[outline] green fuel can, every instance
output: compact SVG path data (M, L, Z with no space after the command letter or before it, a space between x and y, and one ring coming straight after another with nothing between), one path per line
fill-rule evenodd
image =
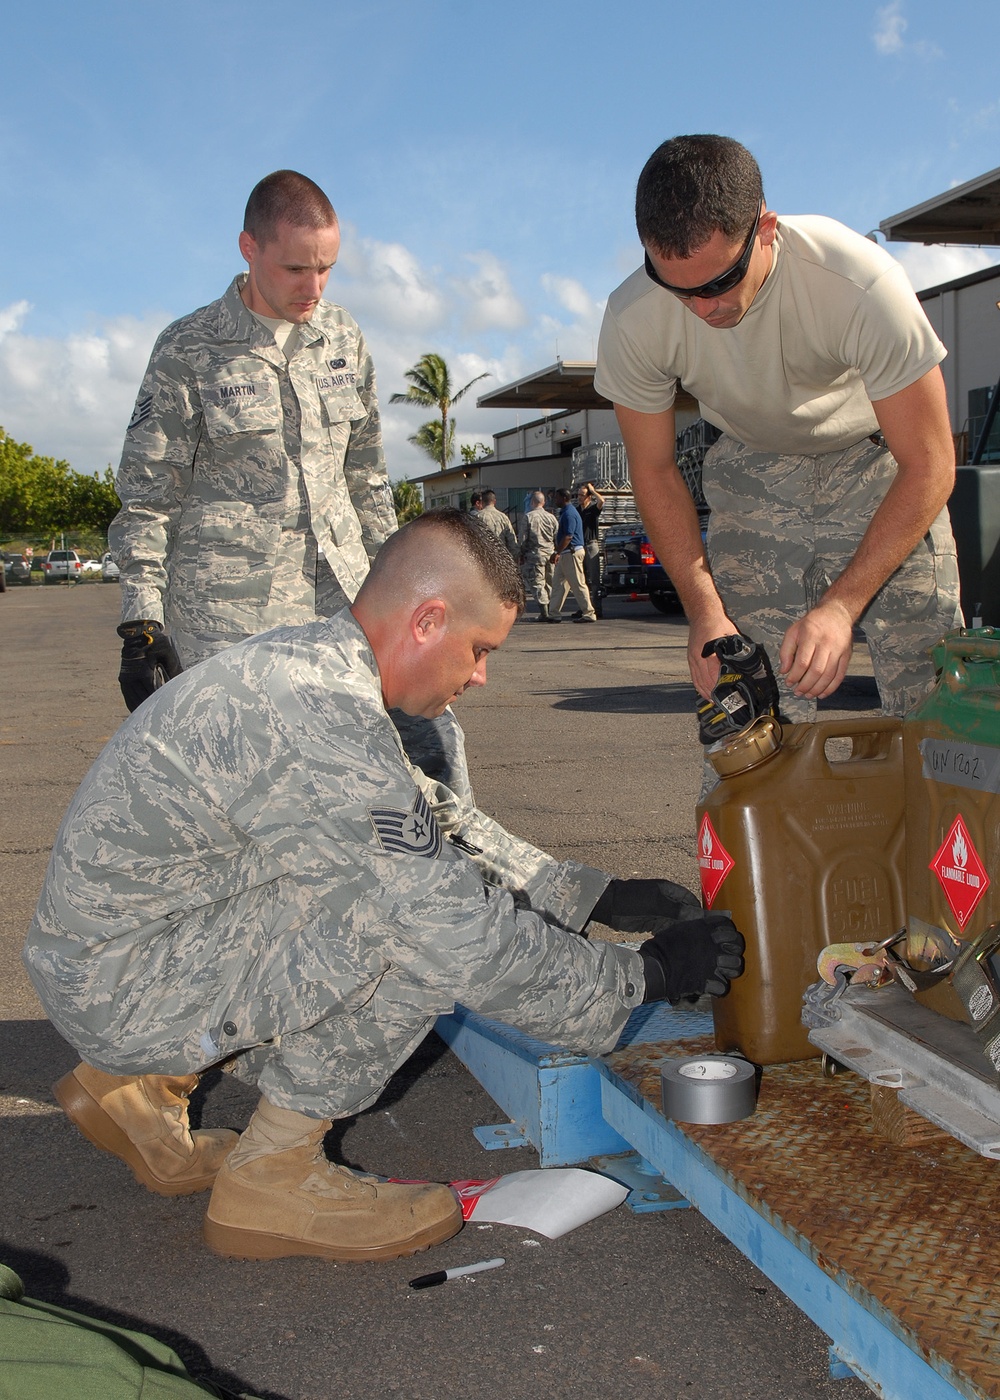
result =
M907 826L906 886L908 955L915 964L928 955L928 942L948 955L981 936L1000 916L1000 628L963 629L947 635L933 652L940 674L934 690L904 719L903 738ZM937 1007L957 1019L968 1019L956 997L951 1006Z

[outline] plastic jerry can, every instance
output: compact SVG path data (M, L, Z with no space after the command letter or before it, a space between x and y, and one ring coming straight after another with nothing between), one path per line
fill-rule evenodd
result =
M817 955L831 942L880 941L901 930L904 922L904 794L901 722L893 717L871 717L783 726L765 718L710 757L722 779L697 809L697 836L704 907L727 911L746 939L746 971L713 1006L716 1045L721 1052L739 1051L761 1066L818 1056L801 1021L803 992L817 980Z
M988 628L949 633L933 651L940 673L936 687L903 722L904 766L907 813L907 866L906 881L908 952L911 960L918 963L928 940L948 955L978 937L1000 918L1000 630ZM968 1019L956 996L951 1006L943 1003L936 1008L957 1019Z

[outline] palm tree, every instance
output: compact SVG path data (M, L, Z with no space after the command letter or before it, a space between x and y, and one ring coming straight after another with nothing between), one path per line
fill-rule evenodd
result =
M410 441L414 442L435 459L443 471L454 454L454 421L449 422L449 411L462 397L472 385L488 375L484 373L477 376L456 392L452 392L449 369L442 356L430 352L425 354L403 376L411 383L406 392L393 394L388 402L438 408L441 416L440 424L425 424ZM436 450L432 450L433 440L429 431L432 427L437 431Z
M401 526L423 513L423 504L421 492L418 486L404 478L392 486L393 502L398 524Z
M424 452L436 462L442 470L454 455L454 445L455 425L453 420L448 425L448 437L446 447L442 450L443 433L442 422L437 420L431 420L426 423L413 435L409 436L408 441Z

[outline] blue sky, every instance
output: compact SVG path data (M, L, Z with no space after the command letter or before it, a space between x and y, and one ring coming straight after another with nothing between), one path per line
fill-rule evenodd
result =
M242 265L236 243L247 193L265 172L288 165L322 184L342 218L343 249L326 294L357 316L375 356L391 475L416 474L428 464L405 440L423 421L419 412L386 406L406 367L428 349L446 355L459 385L484 370L491 375L458 405L459 440L486 440L515 415L475 409L475 394L563 358L592 359L606 295L639 263L631 209L636 175L655 145L680 132L717 131L744 141L761 163L768 202L781 213L826 213L865 233L887 217L1000 165L1000 4L995 0L920 0L682 4L669 0L510 0L502 7L451 0L269 3L225 0L94 0L87 5L35 0L6 11L0 93L0 424L12 436L85 472L114 464L152 341L166 323L219 296ZM918 289L1000 260L1000 251L893 246Z

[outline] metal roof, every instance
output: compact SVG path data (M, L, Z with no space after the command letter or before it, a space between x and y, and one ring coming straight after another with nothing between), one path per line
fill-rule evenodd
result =
M610 408L612 404L595 390L593 381L596 367L595 363L558 361L552 365L487 393L477 399L477 406L483 408L549 408L564 409L587 408Z
M596 391L594 386L595 362L558 362L487 393L476 399L479 408L549 409L553 410L610 409L612 403ZM676 409L697 412L697 400L679 388L674 405Z
M942 244L1000 245L1000 167L934 198L882 221L878 227L889 242L903 241Z

